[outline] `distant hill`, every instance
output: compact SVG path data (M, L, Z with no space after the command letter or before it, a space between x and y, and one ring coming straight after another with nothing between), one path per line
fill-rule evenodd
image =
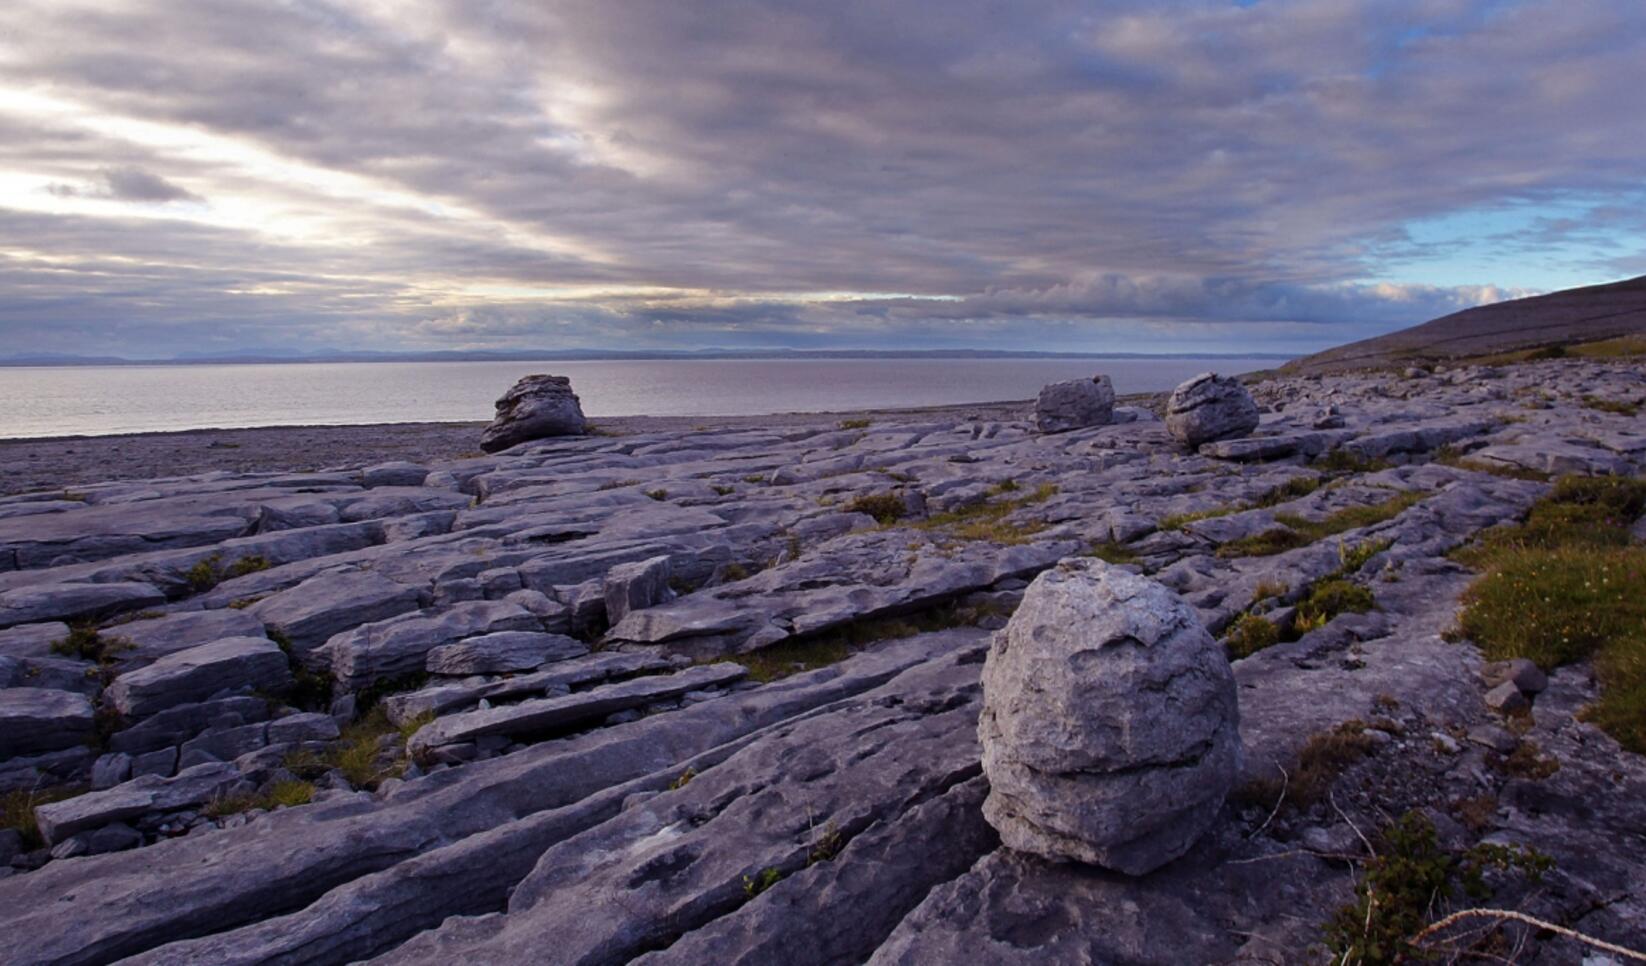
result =
M1281 369L1288 374L1322 372L1433 362L1500 353L1593 342L1631 335L1646 335L1646 275L1623 281L1566 290L1467 309L1401 331L1341 346L1292 362Z

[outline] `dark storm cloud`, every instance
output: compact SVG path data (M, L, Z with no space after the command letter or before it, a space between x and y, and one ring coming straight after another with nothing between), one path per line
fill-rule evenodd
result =
M1225 2L696 3L677 0L416 3L26 0L7 17L16 26L0 84L54 99L46 107L0 103L0 199L62 186L65 202L114 199L151 205L143 220L97 210L30 210L26 245L0 246L0 336L59 350L58 330L186 344L195 325L246 343L317 339L329 345L649 344L908 343L1123 349L1136 344L1311 347L1419 321L1516 288L1514 260L1535 252L1539 234L1593 242L1596 278L1640 262L1641 226L1617 200L1646 176L1646 116L1627 107L1646 84L1646 30L1631 0L1268 0L1248 7ZM1491 277L1452 275L1453 286L1372 284L1412 258L1443 266L1450 246L1410 234L1417 219L1508 204L1552 207L1548 218L1500 242L1508 257Z

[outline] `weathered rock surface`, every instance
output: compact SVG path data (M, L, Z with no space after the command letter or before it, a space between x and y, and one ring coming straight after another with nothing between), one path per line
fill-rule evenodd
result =
M431 649L428 653L425 666L429 673L450 676L520 672L530 671L549 663L583 656L590 652L586 645L565 635L526 631L506 631L482 635Z
M1037 429L1042 433L1055 433L1108 424L1112 421L1115 399L1112 383L1107 375L1099 375L1089 379L1078 379L1047 385L1041 391L1037 400L1034 413Z
M586 422L578 398L572 391L568 377L538 374L523 377L496 402L497 415L481 437L480 448L489 453L499 452L524 442L540 438L583 434L586 430Z
M103 684L226 636L299 633L292 691L207 694L145 716L107 717L108 740L0 755L0 792L91 793L46 806L96 824L1 865L0 920L29 941L0 949L0 962L341 963L361 960L539 962L552 942L556 961L1310 961L1324 921L1351 899L1360 839L1409 809L1431 816L1454 855L1481 841L1534 844L1557 862L1534 889L1494 880L1494 900L1626 945L1646 946L1646 890L1639 867L1646 768L1578 715L1596 688L1588 667L1563 668L1511 722L1487 706L1488 687L1504 684L1530 702L1534 676L1484 668L1474 647L1441 639L1471 578L1445 555L1548 492L1527 467L1646 471L1646 428L1587 400L1638 401L1646 385L1632 364L1573 360L1415 377L1347 376L1254 383L1263 423L1255 434L1186 449L1148 412L1120 406L1112 423L1043 435L1025 404L877 415L868 426L793 415L759 426L571 437L488 456L316 473L221 473L75 487L80 500L0 496L0 593L40 601L30 621L0 630L0 683L113 702ZM1094 550L1169 588L1213 634L1249 613L1286 627L1315 582L1345 578L1374 596L1373 611L1346 614L1234 663L1245 764L1233 794L1183 855L1141 878L1002 848L985 816L980 729L987 631L1005 627L1038 574ZM1335 734L1356 749L1312 805L1285 784L1305 744ZM1338 531L1267 556L1246 556L1237 542L1306 521ZM1527 962L1578 962L1570 941L1510 930L1501 939ZM91 594L122 583L153 589L70 619L50 587ZM627 581L667 558L673 600ZM86 657L51 653L73 619L103 622L72 645ZM1156 694L1078 705L1082 724ZM273 807L268 795L308 781L311 804ZM216 788L201 794L143 795L159 781ZM1154 732L1138 722L1109 749L1136 749ZM441 738L408 752L401 728Z
M240 780L242 775L231 764L211 763L188 768L169 780L146 775L104 791L93 792L60 802L37 806L36 813L39 831L49 844L74 834L157 812L172 811L206 803Z
M0 688L0 758L60 750L82 743L93 735L95 720L93 706L84 695L67 691L24 687Z
M1258 409L1250 394L1238 379L1207 372L1179 385L1168 398L1164 424L1172 437L1191 449L1209 442L1247 434L1258 427L1260 419Z
M671 557L666 555L618 565L610 569L604 581L604 599L606 618L610 624L617 624L630 613L668 601L675 596L669 585L672 575Z
M1058 860L1077 860L1140 876L1182 855L1211 825L1238 771L1240 749L1234 681L1221 646L1211 638L1190 608L1157 583L1097 560L1066 562L1038 577L990 651L983 675L984 706L980 724L983 766L992 787L983 811L1007 846Z
M23 624L103 617L126 611L136 611L162 603L166 599L162 593L149 584L128 582L124 583L75 583L31 585L0 592L0 628Z
M142 717L180 705L200 701L223 692L254 691L278 693L290 687L292 679L286 656L274 642L265 638L239 637L201 645L169 655L148 666L118 676L108 689L109 700L122 715Z

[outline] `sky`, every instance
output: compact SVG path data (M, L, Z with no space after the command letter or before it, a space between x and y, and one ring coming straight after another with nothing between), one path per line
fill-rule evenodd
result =
M46 352L157 358L179 353L361 349L973 348L1095 352L1304 352L1388 331L1477 304L1646 273L1646 11L1637 0L942 0L938 2L627 0L10 0L0 21L0 355Z

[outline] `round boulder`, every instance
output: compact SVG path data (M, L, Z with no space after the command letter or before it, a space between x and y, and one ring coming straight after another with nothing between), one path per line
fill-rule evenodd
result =
M1260 420L1256 403L1238 379L1207 372L1196 376L1178 386L1168 400L1165 420L1167 429L1174 438L1192 448L1207 442L1245 435L1257 428Z
M572 392L569 377L539 374L523 377L496 402L496 416L481 438L480 448L487 453L497 452L528 441L548 437L582 434L586 432L586 421L576 394Z
M1040 392L1035 411L1037 427L1041 433L1057 433L1093 426L1106 425L1112 421L1115 396L1111 381L1107 375L1098 375L1088 379L1078 379L1046 385Z
M1181 856L1211 826L1238 772L1241 754L1235 682L1224 652L1185 603L1159 584L1097 559L1066 560L1031 583L1018 610L994 640L983 670L983 705L979 725L983 768L991 787L983 812L1006 846L1055 860L1088 863L1139 876Z

